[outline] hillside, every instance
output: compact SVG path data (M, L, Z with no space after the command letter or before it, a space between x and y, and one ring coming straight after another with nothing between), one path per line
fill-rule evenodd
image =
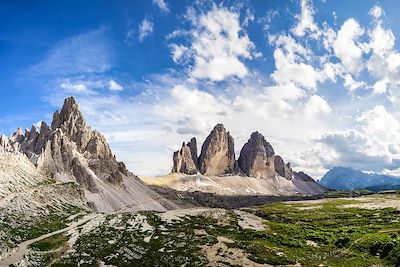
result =
M297 174L292 180L288 180L280 176L278 176L268 179L261 179L252 177L236 175L216 176L205 176L200 174L190 175L175 173L169 175L153 178L142 179L148 184L171 188L180 191L187 191L191 192L198 191L210 193L214 193L218 195L226 195L230 196L237 195L249 196L256 195L269 195L273 196L284 195L294 195L298 194L309 195L322 193L327 190L313 181L301 179Z

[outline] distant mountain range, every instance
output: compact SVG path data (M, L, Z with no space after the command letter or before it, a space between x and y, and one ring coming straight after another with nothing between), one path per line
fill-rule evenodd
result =
M350 168L346 167L334 167L325 174L319 182L322 185L331 189L347 190L362 189L368 189L374 191L386 190L399 188L400 184L400 179L392 176L384 175L373 173L367 173Z

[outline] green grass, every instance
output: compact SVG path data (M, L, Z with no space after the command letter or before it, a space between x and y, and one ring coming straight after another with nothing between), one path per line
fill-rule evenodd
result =
M55 250L59 248L64 246L68 240L68 239L69 238L62 233L60 234L58 234L45 239L34 243L30 245L30 248L35 250L42 251L48 251Z
M89 232L80 236L73 247L73 251L58 257L53 266L97 266L100 261L110 265L121 266L210 266L201 248L203 246L211 246L217 243L217 237L223 236L233 241L228 247L242 249L252 261L262 264L278 265L325 266L400 266L400 211L391 208L376 210L363 209L355 207L344 207L346 205L360 202L350 199L329 199L322 202L302 202L278 203L246 209L260 218L265 225L265 230L261 231L242 229L238 224L237 215L229 210L224 224L210 217L196 216L187 216L179 220L168 223L160 219L159 213L151 212L114 214L106 216L104 222ZM62 246L66 241L66 237L61 234L31 245L35 250L50 251ZM140 228L132 225L132 221L145 217L150 227ZM383 195L373 195L378 203ZM207 234L201 235L194 234L200 229ZM384 195L393 198L399 195Z
M393 209L371 210L355 208L342 208L346 204L350 204L354 201L337 199L328 201L316 209L299 209L308 206L303 204L271 204L252 211L265 220L270 230L262 238L248 238L242 242L244 247L250 243L258 243L261 248L251 251L259 263L272 263L273 258L265 258L262 247L277 247L285 254L288 260L299 262L306 266L317 266L321 264L331 266L368 266L373 265L398 266L400 262L400 257L398 253L400 246L400 240L398 234L400 230L400 211ZM318 246L309 245L311 241Z

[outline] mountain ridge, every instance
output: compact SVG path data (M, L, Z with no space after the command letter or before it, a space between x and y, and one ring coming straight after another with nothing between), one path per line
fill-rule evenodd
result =
M384 175L375 173L367 173L347 167L337 166L329 170L318 182L322 185L332 189L346 190L363 189L370 187L375 187L380 185L395 184L400 184L400 179L393 176Z

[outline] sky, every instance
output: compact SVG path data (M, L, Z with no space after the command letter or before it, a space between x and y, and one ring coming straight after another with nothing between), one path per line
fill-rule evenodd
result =
M172 167L172 153L193 136L197 137L199 149L204 139L217 123L223 123L234 137L236 156L253 131L261 132L279 154L298 171L303 170L317 179L333 166L345 166L369 172L400 175L400 48L397 39L400 35L400 2L396 0L377 1L363 0L348 1L326 0L211 1L207 0L185 1L178 0L82 1L5 1L0 3L0 132L9 135L18 127L26 128L43 120L50 124L53 111L61 108L64 98L71 95L75 96L88 123L105 135L118 159L124 161L133 173L144 176L155 176L169 173Z

